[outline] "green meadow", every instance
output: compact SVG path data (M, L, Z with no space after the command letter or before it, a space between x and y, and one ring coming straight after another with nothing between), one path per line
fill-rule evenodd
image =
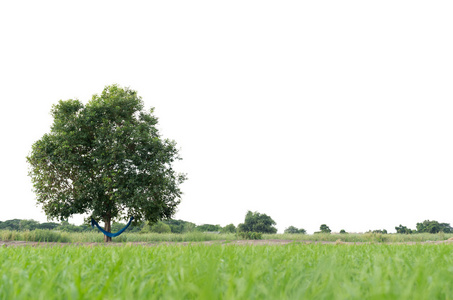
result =
M91 247L70 245L57 247L0 247L0 299L210 299L449 299L453 299L453 246L446 244L424 244L404 245L375 243L356 245L334 244L330 245L294 243L286 245L246 246L223 244L204 245L194 243L187 245L131 246L126 244L121 247L108 247L101 245Z

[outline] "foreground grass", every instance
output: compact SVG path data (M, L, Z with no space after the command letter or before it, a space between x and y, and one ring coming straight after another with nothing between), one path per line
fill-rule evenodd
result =
M261 246L203 245L143 247L139 246L107 247L76 247L72 246L48 248L37 247L0 248L0 299L365 299L453 299L453 247L449 245L391 245L379 244L357 245L326 245L314 244L304 245L296 243L284 246Z
M334 242L340 240L344 242L366 242L379 243L386 242L390 243L405 242L441 241L453 237L453 234L443 234L445 233L431 234L426 233L406 235L407 234L380 234L366 233L364 234L315 234L311 235L293 234L264 234L263 239L281 239L297 241L330 241ZM103 242L104 237L102 233L98 232L70 233L51 230L38 230L29 231L18 231L0 230L0 241L24 241L47 242L64 242L68 243L85 242ZM234 240L238 239L237 234L217 234L197 232L191 232L182 234L174 234L170 233L166 234L150 233L143 234L137 233L124 233L118 237L113 238L113 242L194 242L224 240Z

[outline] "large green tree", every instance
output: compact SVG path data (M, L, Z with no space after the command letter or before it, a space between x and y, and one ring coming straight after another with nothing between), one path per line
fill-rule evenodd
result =
M100 95L93 95L92 99L85 105L78 100L60 101L52 107L51 114L54 120L50 132L33 144L31 153L27 158L30 168L29 174L32 180L38 203L42 206L49 219L65 220L73 214L88 214L95 219L104 221L106 231L110 232L112 220L126 220L132 215L136 223L146 221L154 223L161 219L170 218L175 212L176 207L180 202L181 191L179 186L186 178L184 174L176 173L172 164L180 158L174 141L162 138L156 126L159 120L153 115L153 109L145 112L143 102L136 91L113 85L106 87ZM112 239L105 236L105 242Z

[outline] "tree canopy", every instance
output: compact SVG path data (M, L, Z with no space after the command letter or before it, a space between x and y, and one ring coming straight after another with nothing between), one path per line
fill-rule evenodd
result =
M400 225L395 227L396 232L400 234L410 234L414 233L414 231L407 227L400 224Z
M376 229L378 230L370 230L366 233L382 234L388 234L387 230L385 229L380 230L382 229L380 229Z
M223 228L219 225L207 224L203 224L196 227L196 230L202 232L220 232L222 229Z
M438 223L440 222L434 220L430 221L431 220L426 220L421 223L416 223L417 232L423 233L421 232L430 233L436 233L440 232L449 233L453 232L453 228L451 227L449 223Z
M106 87L100 95L93 95L92 99L85 105L78 100L60 101L52 107L51 114L54 120L50 132L33 144L31 152L27 158L30 168L29 174L32 180L38 203L42 205L44 211L50 219L65 220L74 214L87 214L94 218L103 220L107 226L106 230L110 232L110 222L114 220L127 219L133 215L135 223L146 221L153 223L165 218L169 218L174 214L182 193L179 186L186 178L185 174L176 173L172 163L180 159L175 142L161 137L156 126L159 120L153 115L154 109L145 112L143 102L136 91L114 85Z
M306 234L306 230L302 228L300 229L296 228L298 227L292 226L290 226L284 230L284 233L293 234Z
M236 233L236 226L233 224L231 223L222 228L222 231L225 233Z
M250 232L269 233L273 234L277 232L277 228L272 225L276 225L276 222L269 216L265 214L260 214L262 213L248 211L245 217L245 222L238 225L238 230L242 232Z
M331 229L325 224L322 224L320 227L320 232L323 233L331 233Z

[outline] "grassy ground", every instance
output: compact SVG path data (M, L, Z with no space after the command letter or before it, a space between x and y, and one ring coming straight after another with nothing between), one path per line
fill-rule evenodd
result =
M336 241L340 240L344 242L387 242L391 243L400 242L411 242L440 241L453 237L453 234L446 234L442 233L436 234L413 234L409 235L401 234L374 234L369 233L365 234L315 234L311 235L293 234L268 234L263 235L263 239L279 239L299 241ZM103 234L99 232L71 233L47 230L22 231L14 231L0 230L0 240L5 241L24 241L47 242L103 242ZM234 234L216 234L196 232L181 234L165 234L149 233L145 234L135 233L124 233L118 237L113 238L113 242L189 242L217 240L235 240L239 238Z
M260 246L204 245L143 247L139 246L108 247L76 247L72 246L47 248L38 247L0 248L0 299L203 299L441 299L453 299L453 246L447 244L437 245L395 245L377 244L355 245L330 245L293 243L285 246Z

